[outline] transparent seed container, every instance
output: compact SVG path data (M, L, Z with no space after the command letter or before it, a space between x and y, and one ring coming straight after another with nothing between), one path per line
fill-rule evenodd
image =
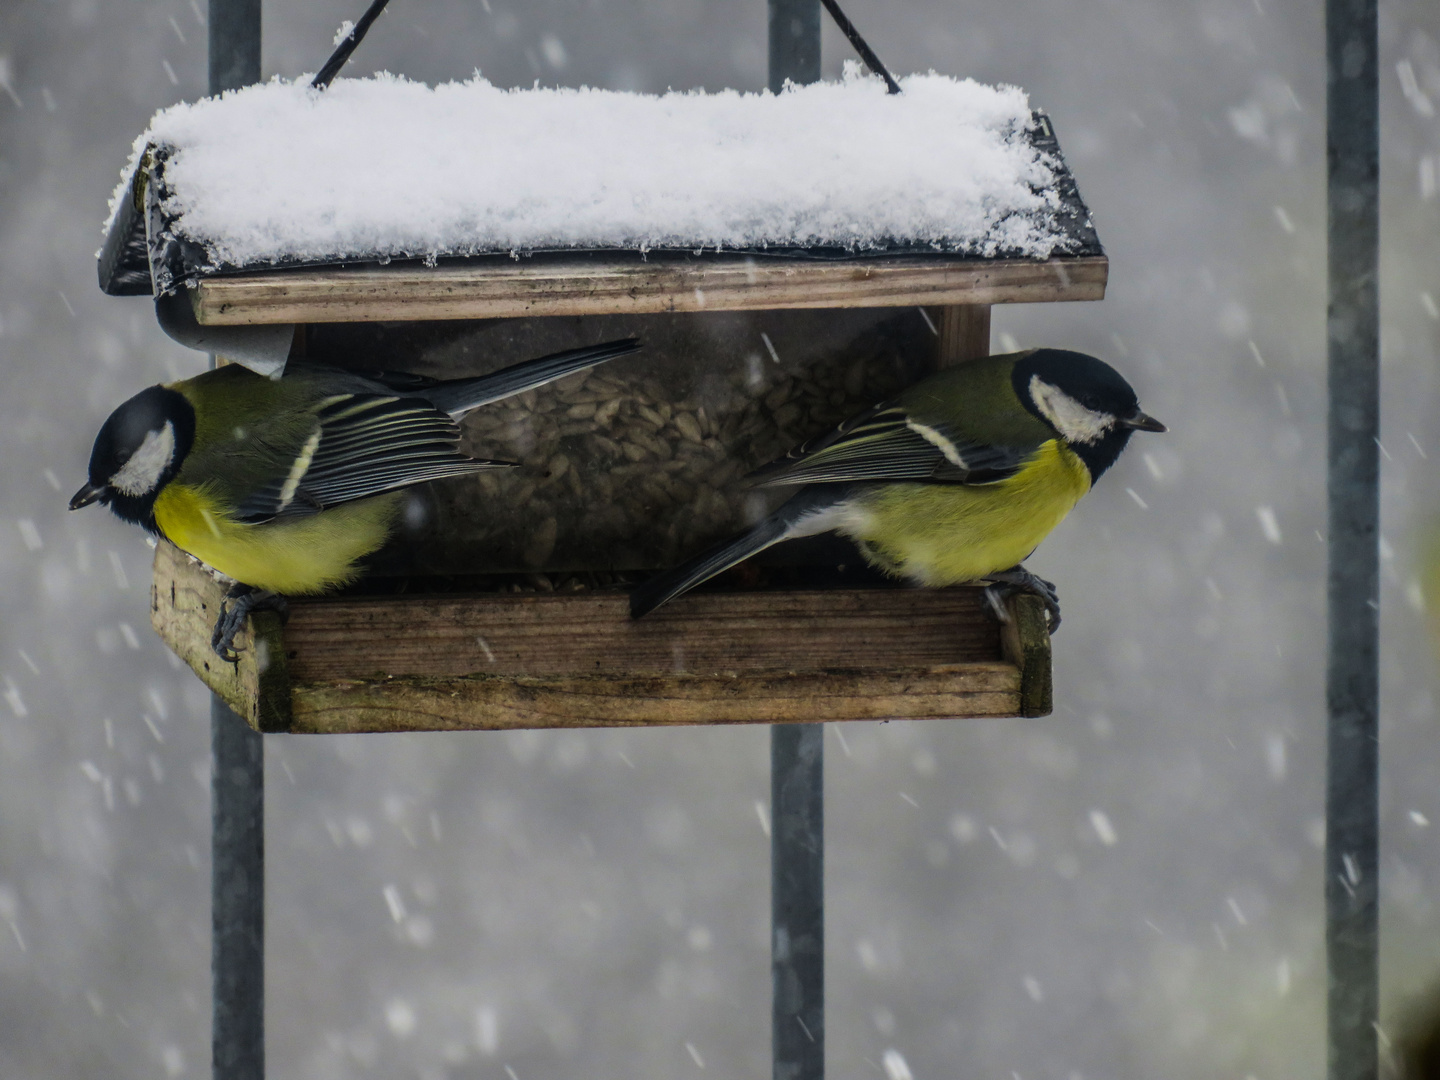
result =
M931 317L916 307L897 309L800 310L483 320L467 322L311 325L305 336L305 359L357 368L399 369L444 378L478 374L546 353L633 335L642 339L643 350L476 411L463 423L462 449L473 456L517 462L520 467L433 483L410 493L396 540L372 559L370 574L379 579L525 574L539 590L612 584L669 566L749 526L786 497L784 489L756 491L745 483L747 473L893 394L933 369L937 341Z

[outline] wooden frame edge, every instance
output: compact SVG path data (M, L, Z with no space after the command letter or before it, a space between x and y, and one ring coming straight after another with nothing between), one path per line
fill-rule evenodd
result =
M534 677L481 675L450 678L403 677L320 685L294 685L294 732L317 734L443 730L797 723L860 719L940 719L1014 716L1021 675L1006 661L957 665L951 670L757 672L734 676L685 675L620 678L605 676Z
M1011 618L1002 627L1002 647L1004 656L1020 670L1020 716L1027 718L1049 716L1053 710L1053 661L1049 627L1043 602L1039 597L1028 594L1020 594L1011 598L1007 605Z
M1108 258L1099 255L1061 257L1048 260L949 260L921 256L831 261L740 259L719 261L626 263L567 262L461 265L429 269L408 266L279 270L207 277L192 288L189 295L200 325L480 319L484 318L823 308L976 305L1023 302L1103 300L1108 279Z

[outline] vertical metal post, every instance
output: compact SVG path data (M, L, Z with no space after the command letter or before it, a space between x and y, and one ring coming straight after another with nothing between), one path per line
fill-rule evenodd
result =
M208 93L216 94L260 81L261 62L261 0L209 0L208 17Z
M771 729L772 993L773 1080L824 1080L824 1043L823 724L776 725ZM820 80L820 0L768 0L769 88L778 93L787 79L802 85Z
M1378 1002L1378 572L1379 466L1378 185L1379 159L1376 0L1326 0L1327 49L1329 494L1327 843L1325 854L1328 970L1328 1075L1331 1080L1374 1080L1378 1075L1376 1022Z
M211 707L212 767L212 1080L261 1080L264 1076L264 809L262 737L216 697Z
M772 853L772 902L773 1080L823 1080L824 1068L823 724L774 725L771 730Z
M264 785L262 737L216 697L211 708L212 771L212 1080L263 1080L265 1072L264 1035ZM260 81L261 0L209 0L209 93L214 94Z
M787 79L798 84L818 82L820 76L821 44L820 26L821 12L819 0L769 0L768 9L769 72L768 85L772 92L779 92Z

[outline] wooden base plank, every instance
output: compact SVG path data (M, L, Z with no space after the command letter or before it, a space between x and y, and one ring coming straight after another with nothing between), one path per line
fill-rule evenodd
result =
M532 259L428 267L409 266L308 269L224 275L203 279L189 294L201 325L436 320L797 308L885 307L1102 300L1109 272L1105 256L1060 257L1048 260L973 260L910 256L828 261L745 257L684 260L656 257L644 262Z
M285 638L290 677L300 683L401 676L608 676L730 675L739 672L839 669L871 671L1002 659L998 625L983 610L977 589L925 590L838 589L689 595L640 620L629 619L626 594L587 592L557 595L409 596L293 603Z
M1004 631L984 609L979 589L834 589L692 595L639 622L628 619L628 598L617 593L428 595L295 600L287 627L269 613L254 617L238 639L238 663L219 661L208 645L225 587L212 573L165 542L156 549L151 621L159 634L226 703L258 730L319 733L599 726L812 722L828 720L1042 715L1049 711L1049 642L1039 605L1021 597Z
M576 677L476 676L444 679L402 678L370 681L295 685L293 732L324 733L618 726L660 726L999 716L1016 716L1020 676L1014 665L996 661L950 667L881 672L868 671L752 672L728 676Z

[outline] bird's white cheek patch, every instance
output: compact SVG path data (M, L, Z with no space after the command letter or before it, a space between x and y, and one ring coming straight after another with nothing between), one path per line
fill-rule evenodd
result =
M1088 444L1096 442L1115 425L1115 416L1089 409L1057 387L1044 381L1037 375L1032 375L1029 390L1036 407L1067 441Z
M109 481L109 487L127 496L138 497L154 490L161 476L170 465L174 457L175 439L173 424L167 420L162 428L148 433L140 446L124 465Z

